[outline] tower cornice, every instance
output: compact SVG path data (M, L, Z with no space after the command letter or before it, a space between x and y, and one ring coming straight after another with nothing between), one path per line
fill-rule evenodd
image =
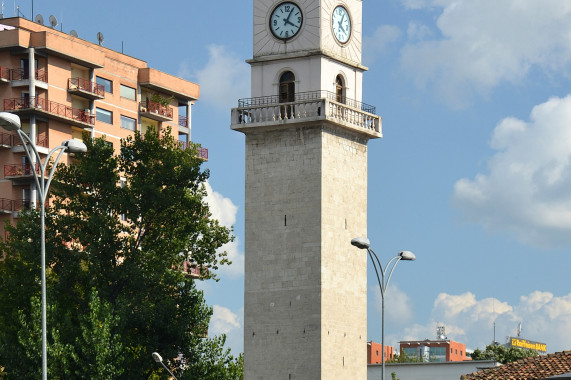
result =
M363 72L368 70L369 68L357 62L341 57L328 50L322 49L318 49L314 50L308 50L290 53L266 55L255 57L245 61L251 65L261 64L274 61L280 61L317 56L322 56L355 68Z

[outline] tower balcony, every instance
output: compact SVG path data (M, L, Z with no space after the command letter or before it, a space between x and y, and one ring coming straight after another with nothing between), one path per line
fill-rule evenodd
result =
M85 128L90 128L94 126L95 122L95 115L83 109L79 109L66 105L48 100L43 98L35 97L19 98L4 99L4 111L10 111L17 114L25 114L33 113L68 123L74 126Z
M156 102L150 101L140 102L140 112L141 116L143 116L153 120L160 121L173 121L173 109L170 107L166 107Z
M68 78L68 92L75 95L94 100L99 99L104 99L105 95L105 88L104 86L79 77L77 78Z
M372 138L382 137L382 118L375 114L377 108L349 98L339 99L336 93L325 91L312 91L314 92L296 93L294 101L290 102L280 102L278 96L269 96L244 99L240 99L237 108L232 109L231 122L231 129L246 132L249 128L260 127L277 127L293 123L311 123L325 121L331 122L359 133L365 134Z

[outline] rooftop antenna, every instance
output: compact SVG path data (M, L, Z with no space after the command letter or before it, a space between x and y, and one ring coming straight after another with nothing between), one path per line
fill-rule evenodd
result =
M437 340L445 340L447 339L445 331L445 326L443 325L439 326L437 326Z
M104 40L104 37L102 33L100 32L97 33L97 37L99 44L100 46Z
M78 33L74 30L71 30L70 33L70 35L74 37L78 37Z
M35 18L35 22L39 24L44 25L44 20L42 15L41 14L37 14Z
M58 24L57 18L53 15L50 15L49 19L50 25L53 27L51 28L55 28Z

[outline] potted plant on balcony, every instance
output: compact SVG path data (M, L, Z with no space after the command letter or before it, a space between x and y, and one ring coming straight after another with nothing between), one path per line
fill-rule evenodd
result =
M150 101L158 104L161 106L158 112L165 116L166 116L168 108L169 107L171 102L174 98L174 96L166 97L161 95L157 93L155 93L151 95Z

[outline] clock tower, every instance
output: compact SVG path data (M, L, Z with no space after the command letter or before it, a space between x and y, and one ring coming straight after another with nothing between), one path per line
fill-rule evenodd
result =
M251 98L241 99L232 111L231 128L244 133L246 146L245 211L244 379L249 380L316 380L365 380L367 376L366 352L367 340L366 276L367 256L349 243L352 238L367 235L367 140L382 137L381 120L374 107L362 102L362 79L365 68L361 63L362 31L362 0L254 0L253 57L250 61L252 77Z

